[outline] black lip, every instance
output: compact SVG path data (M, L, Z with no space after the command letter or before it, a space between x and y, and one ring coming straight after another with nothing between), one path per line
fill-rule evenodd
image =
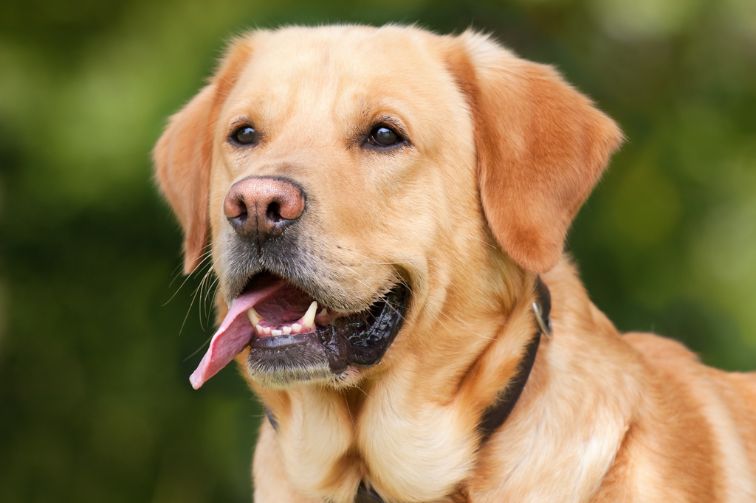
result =
M367 310L359 313L335 319L329 326L318 326L314 333L268 337L254 337L250 343L251 349L248 364L252 373L261 377L292 374L289 370L293 368L300 370L304 368L312 370L308 372L296 372L296 379L304 379L307 375L322 376L325 372L337 376L350 365L369 366L378 364L401 328L409 305L410 293L406 285L398 284ZM278 382L290 380L285 378L273 378Z

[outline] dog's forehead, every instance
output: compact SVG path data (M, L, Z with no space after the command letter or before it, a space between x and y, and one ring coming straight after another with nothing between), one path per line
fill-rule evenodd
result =
M391 27L377 28L356 26L309 28L292 28L252 33L251 40L256 55L255 59L262 65L273 65L294 70L326 68L355 67L362 73L368 70L379 70L381 66L400 68L411 68L419 62L414 59L427 56L428 44L437 37L430 34L403 27Z
M406 109L422 109L424 100L436 100L438 89L450 88L451 79L434 44L436 36L416 30L396 27L375 28L374 27L289 28L270 32L256 32L250 35L247 42L251 47L250 55L241 69L235 85L228 98L229 109L242 109L252 106L256 114L289 115L291 111L303 112L308 110L314 113L319 106L338 114L369 108L377 103L388 101Z

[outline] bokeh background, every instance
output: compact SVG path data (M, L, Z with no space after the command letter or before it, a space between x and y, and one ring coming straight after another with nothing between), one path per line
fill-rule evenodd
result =
M187 379L211 330L207 292L197 292L200 280L180 278L180 232L152 184L149 152L167 118L198 90L229 36L256 26L325 22L414 23L447 33L473 26L489 31L524 57L553 64L622 125L629 139L575 224L569 243L592 297L623 330L653 330L683 340L708 363L728 369L756 368L756 2L749 0L540 0L459 2L421 0L333 1L76 0L72 2L4 0L0 9L0 501L7 502L215 502L250 501L249 462L261 411L233 370L224 371L199 392L191 392Z

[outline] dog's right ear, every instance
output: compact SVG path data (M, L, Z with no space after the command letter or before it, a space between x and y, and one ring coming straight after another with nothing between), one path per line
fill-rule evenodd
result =
M216 84L209 84L181 110L172 116L167 127L157 143L153 152L156 179L161 191L171 206L183 230L184 236L184 274L190 274L199 263L207 237L209 179L212 149L211 113L216 94Z
M157 184L171 206L182 228L184 236L184 274L190 274L199 264L207 238L209 223L209 188L213 146L213 130L220 106L234 84L243 65L249 58L251 50L247 39L241 39L232 43L216 74L207 85L178 112L171 117L168 125L154 148L153 155Z

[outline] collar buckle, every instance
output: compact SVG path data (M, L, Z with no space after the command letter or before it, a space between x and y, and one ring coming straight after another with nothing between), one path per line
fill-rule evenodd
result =
M552 337L552 329L551 322L550 318L545 318L543 311L539 302L532 302L531 308L534 314L537 323L542 334L548 337Z

